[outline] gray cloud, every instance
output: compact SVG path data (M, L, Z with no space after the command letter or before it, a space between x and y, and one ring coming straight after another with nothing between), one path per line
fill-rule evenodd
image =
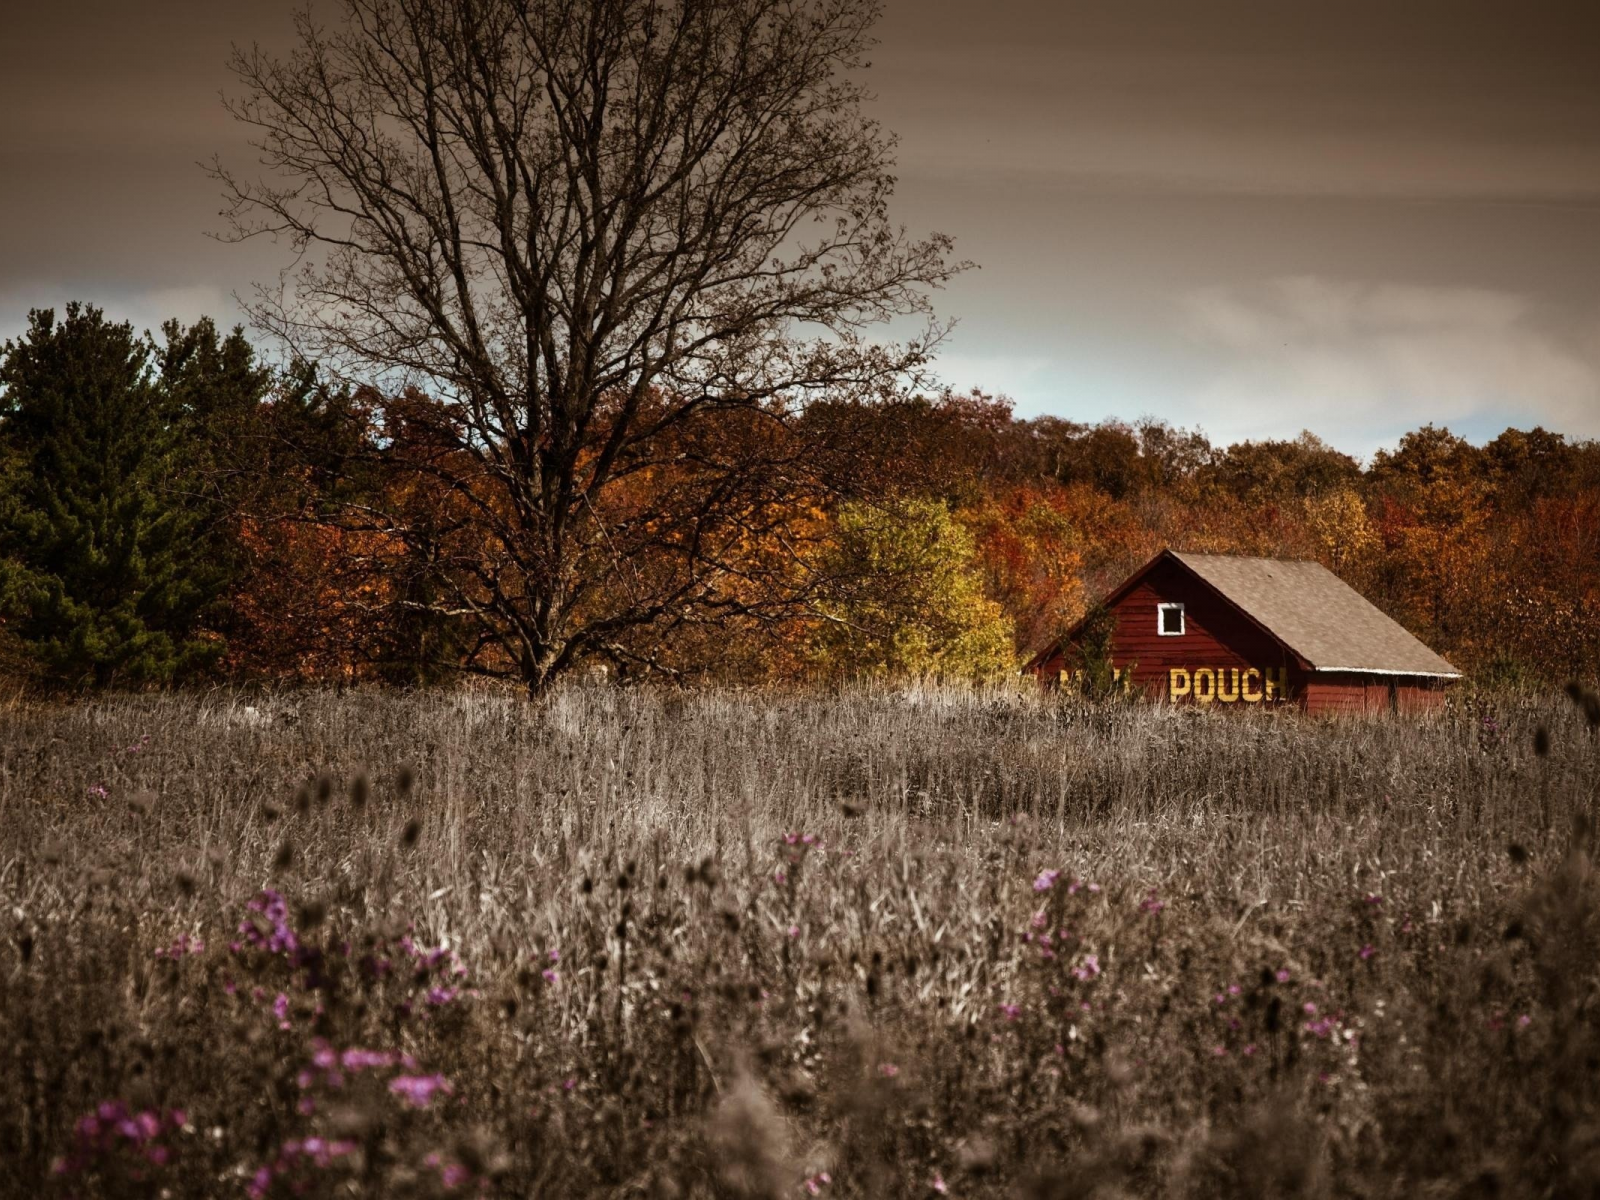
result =
M879 95L873 113L902 135L896 212L913 231L944 230L984 266L939 297L941 311L962 318L941 366L949 382L1012 394L1022 413L1054 412L1080 419L1153 414L1224 436L1292 434L1308 424L1351 449L1367 449L1420 419L1560 424L1576 433L1596 429L1591 371L1600 349L1600 85L1592 4L1566 0L1347 0L1337 5L1242 0L890 0L869 82ZM218 102L231 42L286 46L294 0L61 0L8 10L0 58L0 338L16 333L28 308L87 298L144 327L168 316L237 318L231 297L286 264L284 247L214 243L220 195L196 164L217 152L244 167L255 157ZM313 0L319 17L335 19L339 0ZM1378 288L1339 280L1408 280Z
M1347 445L1430 421L1468 423L1516 415L1524 424L1542 423L1574 434L1600 435L1600 343L1594 319L1565 327L1530 296L1482 288L1355 282L1302 275L1250 286L1220 285L1194 291L1180 300L1182 327L1214 356L1213 372L1198 382L1189 399L1214 431L1247 437L1280 432L1287 422L1318 430Z

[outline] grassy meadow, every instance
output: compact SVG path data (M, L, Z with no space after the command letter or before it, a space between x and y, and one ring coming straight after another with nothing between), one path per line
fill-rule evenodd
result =
M0 710L0 1186L4 1195L223 1196L830 1197L1585 1196L1600 1190L1600 919L1589 834L1600 751L1581 710L1564 697L1460 697L1440 717L1344 721L1067 704L1000 692L680 693L576 687L539 702L459 692L124 697Z

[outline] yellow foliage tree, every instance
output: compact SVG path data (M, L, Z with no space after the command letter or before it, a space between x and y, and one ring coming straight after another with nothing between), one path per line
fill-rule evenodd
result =
M1305 501L1306 519L1320 558L1331 569L1347 579L1361 575L1382 547L1382 540L1361 496L1351 488L1342 488L1309 498Z
M835 539L823 555L822 570L833 582L830 599L819 606L819 621L813 641L815 659L824 673L833 675L992 679L1016 670L1012 625L1000 605L984 594L972 536L940 501L904 499L881 505L854 503L842 506L835 521Z

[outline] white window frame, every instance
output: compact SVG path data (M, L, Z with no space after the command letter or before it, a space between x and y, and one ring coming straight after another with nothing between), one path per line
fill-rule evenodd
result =
M1184 636L1186 632L1186 618L1185 605L1181 603L1157 603L1157 632L1159 636L1168 637ZM1179 616L1179 629L1175 632L1166 629L1164 618L1168 610L1176 610Z

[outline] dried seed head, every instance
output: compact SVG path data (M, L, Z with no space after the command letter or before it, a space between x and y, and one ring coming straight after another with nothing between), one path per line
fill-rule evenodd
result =
M962 1139L956 1147L957 1160L965 1171L975 1174L984 1174L993 1168L997 1159L997 1152L993 1141L981 1132Z
M322 923L326 916L326 906L322 901L315 899L309 899L299 904L297 908L298 923L304 929L314 929Z
M395 785L398 792L401 796L407 796L412 790L415 783L415 772L409 764L402 764L397 771Z
M363 1138L374 1126L374 1114L364 1106L348 1105L332 1109L329 1114L329 1129L337 1136L342 1138L357 1139Z
M273 860L273 871L280 872L287 870L293 863L295 851L291 841L284 840Z
M1550 749L1550 736L1546 727L1540 724L1535 731L1533 741L1534 752L1541 757L1548 756Z
M325 771L318 775L315 786L316 792L316 798L319 804L327 804L331 797L334 789L334 782L330 774Z
M1566 690L1568 694L1583 712L1587 723L1592 730L1600 726L1600 697L1582 686L1578 681L1574 680L1568 683Z
M708 1133L724 1193L749 1200L789 1194L795 1173L791 1161L789 1128L775 1105L750 1073L742 1070L722 1095L708 1122Z
M41 847L40 853L41 861L48 865L57 865L62 862L65 856L65 848L59 840L52 838L45 841Z
M174 874L174 882L181 893L186 897L192 896L196 889L196 880L194 874L186 867L179 867Z
M303 785L297 789L293 799L293 806L297 814L304 816L309 812L311 805L311 791Z
M406 823L401 835L401 844L403 848L409 849L416 845L421 831L421 820L414 817Z
M21 960L24 966L30 964L34 948L34 939L31 933L24 932L17 937L17 945Z
M358 773L352 782L349 791L349 800L353 809L360 811L365 807L370 795L370 784L366 773Z
M501 1156L492 1136L480 1129L472 1131L456 1140L452 1149L455 1158L475 1176L481 1177L493 1173L496 1165Z

